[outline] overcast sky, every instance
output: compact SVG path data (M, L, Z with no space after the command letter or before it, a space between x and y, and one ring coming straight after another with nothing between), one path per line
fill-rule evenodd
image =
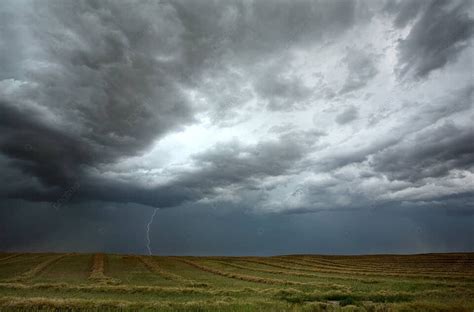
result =
M320 1L137 1L9 0L0 3L0 250L146 252L146 228L155 208L159 209L150 227L151 250L158 254L238 254L420 252L445 251L474 251L474 68L473 64L474 6L472 1L431 1L427 0L377 1L334 0Z

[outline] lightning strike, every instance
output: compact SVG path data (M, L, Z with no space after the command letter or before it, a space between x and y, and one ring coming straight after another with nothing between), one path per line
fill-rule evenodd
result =
M150 231L150 227L153 222L155 216L158 210L158 208L155 208L148 223L147 224L146 229L146 233L147 245L148 255L152 255L152 252L150 246L151 241L150 240L150 234L149 236Z

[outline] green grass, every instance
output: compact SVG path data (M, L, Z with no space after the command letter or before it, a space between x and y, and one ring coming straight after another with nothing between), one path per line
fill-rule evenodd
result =
M66 254L4 254L0 255L0 311L214 311L470 311L474 310L474 253L412 255L408 256L383 255L369 256L326 256L310 255L270 257L176 257L116 255Z

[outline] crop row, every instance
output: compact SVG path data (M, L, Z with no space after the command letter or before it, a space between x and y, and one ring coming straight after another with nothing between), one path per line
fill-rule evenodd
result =
M45 270L51 265L63 258L67 256L68 256L68 254L64 254L62 255L58 255L51 258L39 264L33 268L27 271L16 277L9 279L9 281L15 281L17 282L22 281L33 278L41 273Z
M176 260L187 264L200 270L210 273L234 279L245 281L265 284L276 285L309 285L308 283L304 283L293 281L289 281L276 279L259 277L251 275L241 274L225 271L214 268L197 263L197 262L186 259L180 258L175 258Z
M169 286L152 286L130 285L114 285L96 284L80 285L61 283L37 283L33 284L11 283L0 283L0 289L21 290L49 290L65 292L71 292L75 293L79 291L86 293L92 292L103 293L126 293L131 294L140 293L163 294L196 294L213 296L224 295L229 295L250 294L254 293L270 295L276 294L281 289L267 288L252 288L248 287L242 288L204 288L184 286L183 287Z
M70 311L74 310L101 311L140 311L144 310L151 311L208 311L212 309L214 311L220 311L224 308L231 306L246 306L253 305L268 306L276 304L263 300L254 300L251 302L239 302L234 298L225 298L225 300L198 300L182 302L170 301L156 301L148 302L121 300L88 299L36 297L26 298L22 297L10 296L10 297L0 297L0 306L3 312L8 310L15 311L29 309L36 310L37 307L41 307L41 311Z
M404 291L389 291L385 290L371 291L331 290L324 291L320 289L308 290L302 290L291 288L253 288L249 287L235 288L207 288L164 286L117 285L104 285L96 284L80 285L61 283L37 283L33 284L13 283L0 283L0 289L21 290L47 290L78 293L78 291L86 293L90 293L94 292L101 293L126 293L130 294L141 293L162 294L160 295L173 294L197 294L213 296L228 295L254 294L279 297L287 295L290 296L336 296L351 295L359 297L363 296L367 299L377 296L381 297L412 296L424 297L431 296L451 296L456 293L461 293L467 296L474 296L474 289L463 287L453 289L448 293L443 289L433 289L412 291L408 292Z
M309 260L299 259L277 258L282 262L313 268L319 270L334 271L351 274L374 275L404 276L423 277L432 277L433 273L437 277L446 277L450 278L455 277L465 277L467 272L450 272L447 267L444 271L428 268L420 269L416 269L400 267L388 267L366 266L356 266L352 267L348 266L344 267L332 267L328 265L322 265L318 263L315 263Z
M209 286L205 283L200 283L190 279L187 279L179 275L170 272L165 270L159 266L157 262L152 259L153 258L142 256L138 256L139 261L141 261L150 272L155 273L168 280L172 280L181 283L191 286L196 287L205 287Z
M220 260L222 261L216 261L224 265L244 270L257 272L275 274L285 275L292 276L303 277L316 278L320 277L320 275L308 273L301 272L297 272L290 270L281 270L267 269L247 266L229 262L228 261L224 261Z
M182 294L189 294L193 293L208 295L213 298L186 299L186 303L174 300L160 300L144 301L137 298L130 297L126 300L114 299L82 299L69 297L64 292L62 298L40 297L39 296L27 298L16 295L11 297L5 296L0 298L0 309L3 311L7 309L21 309L38 307L57 310L85 309L97 311L116 310L186 310L207 311L213 309L218 310L233 305L261 306L259 311L274 310L285 311L296 304L301 307L317 303L327 304L328 302L349 303L356 303L360 306L367 304L371 306L381 304L385 308L380 311L396 311L388 308L387 304L392 305L396 304L403 306L401 310L405 311L408 305L429 308L429 306L434 307L435 304L424 303L422 299L435 296L446 297L450 295L440 290L428 290L416 292L398 291L362 291L354 292L332 291L303 291L290 288L284 289L276 289L256 290L248 289L226 290L206 290L191 288L181 289L177 288L161 289L157 287L125 288L121 286L93 287L76 287L52 289L57 291L66 290L95 291L109 290L114 292L137 293L152 290L161 295L174 294L178 292ZM445 311L466 311L467 305L452 306L446 306ZM26 290L32 289L36 286L18 284L17 288L11 289ZM465 296L473 295L473 291L466 290ZM441 311L440 309L418 309L420 310ZM238 294L245 294L245 296L231 297ZM0 284L0 289L5 285Z
M106 257L103 253L98 253L93 256L91 270L89 277L89 279L94 281L96 282L108 284L118 284L121 282L118 280L110 277L105 274L105 269Z
M22 255L21 253L15 253L17 254L12 254L2 258L0 258L0 261L3 261L10 260L10 259L18 257Z
M279 259L296 260L318 265L340 269L344 269L376 270L383 270L398 271L415 272L426 271L432 273L450 273L454 269L469 269L472 271L474 268L474 260L467 259L459 257L455 260L447 262L439 262L433 261L416 263L400 262L388 261L384 259L377 261L337 261L337 262L325 259L313 257L279 257Z
M299 261L291 260L285 260L275 261L263 260L256 258L241 258L248 262L260 264L275 267L280 269L289 270L293 270L305 272L324 273L341 274L341 273L354 275L365 276L381 276L402 277L425 278L434 278L457 279L465 279L474 278L464 275L459 275L446 273L433 275L429 274L413 273L396 273L384 271L372 272L367 271L359 272L361 271L339 269L335 268L331 269L319 268L314 266L310 266ZM282 264L281 262L284 262L288 264ZM291 263L291 267L287 266Z

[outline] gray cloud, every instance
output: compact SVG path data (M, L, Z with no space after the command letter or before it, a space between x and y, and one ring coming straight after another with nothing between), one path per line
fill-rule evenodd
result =
M193 170L172 172L172 181L158 187L145 187L90 174L105 164L130 156L138 155L149 147L157 138L194 121L194 113L203 111L209 114L215 124L225 126L227 120L236 118L237 109L253 96L249 89L241 86L245 79L242 73L233 74L230 65L241 64L248 74L257 72L246 64L264 56L271 57L262 63L253 87L259 97L268 102L267 109L277 111L306 108L313 91L281 63L288 54L288 46L301 47L343 32L355 23L361 12L356 2L335 2L323 7L328 16L319 13L310 3L298 2L292 6L284 2L276 9L257 2L248 7L238 2L209 7L208 3L148 3L143 7L84 1L56 3L46 8L38 5L37 28L29 35L37 37L38 59L36 63L23 65L29 79L25 87L4 97L2 104L2 127L8 135L0 140L3 153L11 159L9 164L18 168L26 175L36 176L43 187L31 189L31 183L11 192L7 196L35 200L53 200L59 198L66 188L80 180L81 190L74 200L98 199L106 201L129 202L165 207L216 196L227 189L257 189L262 179L298 173L300 163L311 150L321 133L289 131L272 140L265 140L253 145L236 142L216 145L214 149L193 156ZM320 168L325 172L364 161L374 154L373 170L388 175L396 162L390 161L383 151L403 140L405 135L449 114L443 105L426 111L425 119L414 122L412 130L406 129L397 135L373 141L361 148L316 160ZM363 88L378 72L375 65L376 55L362 50L348 49L343 60L348 72L340 94ZM334 118L340 126L359 118L357 107L350 106ZM188 87L205 96L207 108L193 107L185 91ZM216 11L215 17L207 20L201 12ZM33 94L38 105L33 106L28 102ZM324 33L317 27L307 27L325 24ZM448 159L440 158L429 160L434 163ZM261 19L271 12L273 19ZM397 155L397 147L392 147L392 155ZM45 68L40 66L40 61L49 65ZM404 172L394 167L393 172ZM203 78L204 86L197 83ZM15 85L10 79L6 84Z
M179 48L177 34L182 31L171 7L157 3L147 3L145 7L88 1L51 2L47 7L35 2L35 16L26 14L25 19L31 18L35 26L29 34L37 50L34 61L24 62L18 69L29 78L21 87L10 94L2 91L2 129L1 148L6 155L19 159L16 163L48 185L57 186L77 178L82 174L81 165L93 166L123 157L135 155L149 146L154 139L193 120L193 110L179 87L180 70L183 60L175 50ZM35 146L35 153L24 151L25 144ZM6 88L15 86L15 80L6 80Z
M256 83L256 91L260 97L267 101L267 108L270 110L281 111L289 111L294 109L303 108L308 105L307 101L309 100L312 93L311 88L305 86L300 78L292 76L286 77L279 73L280 69L275 70L277 71L268 70Z
M247 190L257 190L261 188L260 182L265 178L283 176L294 172L310 150L324 134L318 131L311 131L297 132L291 131L281 134L277 140L266 141L253 145L244 145L237 141L220 144L205 152L194 156L193 169L189 170L173 172L173 179L168 183L155 187L145 186L125 181L112 180L104 177L85 175L78 179L62 184L67 187L73 183L80 183L80 190L70 199L75 202L91 200L97 200L128 203L132 202L162 208L177 206L185 202L201 200L207 198L218 197L229 190L236 193ZM54 201L60 199L66 188L43 190L26 185L8 194L12 198L22 198L35 201Z
M384 150L401 142L409 135L420 131L438 122L443 119L457 114L461 112L467 112L467 116L472 115L472 100L474 88L470 86L465 88L453 90L451 94L438 98L433 99L428 103L421 103L415 102L405 103L403 109L400 113L412 107L416 107L420 110L418 114L407 117L405 116L402 124L388 129L384 136L373 139L369 142L365 141L357 147L348 147L344 149L337 146L334 147L334 151L324 157L320 157L315 163L318 170L329 171L346 166L350 164L359 163L367 160L369 156L374 155ZM337 117L347 118L345 110ZM349 117L353 117L350 106L349 109ZM411 149L414 146L411 142Z
M466 48L471 40L474 30L474 21L471 17L473 10L472 2L468 0L451 2L443 1L428 1L423 4L415 4L415 2L404 2L401 10L394 21L397 26L405 25L408 21L416 16L416 13L420 6L425 7L414 24L406 38L400 41L398 46L399 54L399 70L401 75L411 72L418 77L425 77L432 71L443 67L449 62L454 61L462 50Z
M315 2L303 1L290 2L284 1L279 1L272 3L258 1L252 2L231 1L223 3L175 1L171 2L186 30L186 35L194 47L194 51L206 52L209 48L221 53L230 52L238 53L244 59L249 58L255 60L255 57L260 58L262 54L266 55L275 53L295 45L310 45L322 39L337 36L346 31L358 21L365 21L370 18L366 4L358 1L319 1Z
M395 15L394 25L399 28L403 28L410 22L417 17L418 14L424 6L425 8L429 1L405 0L403 1L389 1L386 3L385 10L390 13Z
M471 170L474 165L474 148L472 142L474 142L474 134L471 128L461 128L449 123L443 125L432 130L420 132L412 141L406 141L386 149L375 155L371 163L375 170L384 174L390 179L416 181L423 178L432 177L441 177L447 175L451 170L456 169L462 170L464 169Z
M176 172L171 182L158 187L141 190L137 187L131 187L126 184L118 185L95 195L100 189L100 184L111 185L111 183L101 183L95 187L91 188L89 196L93 199L104 195L103 200L111 201L115 200L125 202L129 201L162 208L179 205L185 202L230 195L240 195L241 191L261 189L261 183L265 178L282 176L296 172L301 162L324 134L317 131L296 132L292 131L280 135L277 140L260 142L254 145L245 145L237 141L220 144L209 150L194 156L194 165L195 169L182 172ZM121 195L117 195L117 191L120 187Z
M190 212L170 212L198 208L210 214L205 221L211 223L219 213L253 225L239 224L240 229L258 228L256 218L271 232L267 238L287 240L287 233L277 234L278 225L305 236L309 232L281 220L292 217L308 229L312 226L298 219L302 213L318 212L337 224L326 212L359 213L375 206L393 210L439 208L450 209L451 217L472 216L472 179L474 160L472 124L472 58L472 4L468 1L397 1L386 4L362 1L148 1L47 1L24 0L3 2L0 11L0 182L0 230L10 233L16 224L31 225L20 218L36 206L45 214L39 219L46 228L57 227L63 218L70 227L89 229L97 224L112 236L124 237L105 220L134 232L142 225L125 225L128 218L142 224L144 207L175 208L163 214L171 220L180 214L184 216L181 226L200 231L199 226L189 225L195 216ZM54 231L33 234L44 239L28 243L28 237L8 234L8 240L0 248L11 248L16 243L41 249L44 242L67 231L66 226ZM439 212L432 214L425 227L439 223ZM10 216L3 208L12 204L21 211ZM184 245L201 243L180 235L179 241ZM135 246L143 239L135 234L128 241ZM80 249L84 247L82 239L70 236ZM107 245L107 250L120 250L120 243ZM264 214L274 220L267 223L258 218ZM173 243L163 240L167 250L173 251ZM64 204L58 212L52 204L59 201ZM113 209L114 204L124 208L125 213ZM442 68L436 76L429 73ZM412 225L401 222L409 230ZM96 205L105 210L91 209Z
M346 124L356 119L358 115L358 109L353 106L351 106L347 108L342 112L338 115L336 117L336 122L341 125Z
M343 63L347 65L348 74L342 88L339 92L341 94L357 90L367 85L368 82L376 75L378 71L376 67L376 62L377 56L372 53L368 53L360 50L352 49L348 49L347 54L343 59Z
M25 4L11 5L9 13L17 16L15 24L28 23L22 28L2 27L7 46L14 47L19 45L18 38L23 35L35 48L24 55L10 49L6 51L7 63L17 64L11 80L4 80L2 103L2 125L4 135L0 140L3 153L13 159L11 164L36 177L45 185L58 190L78 179L85 180L84 167L94 167L142 152L156 139L193 121L194 109L183 91L210 73L221 75L212 69L230 58L225 53L238 50L240 57L259 57L263 54L274 54L279 49L286 49L288 44L305 44L311 40L339 33L350 27L360 15L354 1L329 2L322 13L318 7L306 2L291 4L283 2L277 8L258 2L248 5L238 2L209 7L210 3L142 3L141 4L85 1L52 2L46 7L35 1L31 12ZM264 96L271 96L269 108L279 108L285 103L297 103L310 93L298 80L278 78L278 71L273 71L277 78L258 88ZM228 80L221 80L229 89L228 96L215 97L223 88L214 84L208 93L215 120L233 118L232 109L249 96L235 98L236 92ZM34 145L35 153L25 152L24 145ZM218 13L209 19L209 10ZM22 84L20 88L15 88L19 80ZM265 18L271 12L272 19Z
M186 30L183 35L188 70L199 64L204 65L207 69L196 73L192 71L185 73L194 77L189 83L203 91L208 106L213 106L213 120L222 125L231 125L242 120L246 116L240 116L236 111L250 98L257 96L270 111L289 111L305 107L312 93L311 89L298 77L287 71L292 51L314 45L318 45L343 35L357 22L365 23L370 20L366 3L357 1L323 1L319 2L299 1L294 2L280 1L273 4L259 1L251 2L232 1L223 3L172 1L173 6ZM235 81L245 82L249 76L254 77L248 86L243 87ZM207 82L202 86L203 81Z

